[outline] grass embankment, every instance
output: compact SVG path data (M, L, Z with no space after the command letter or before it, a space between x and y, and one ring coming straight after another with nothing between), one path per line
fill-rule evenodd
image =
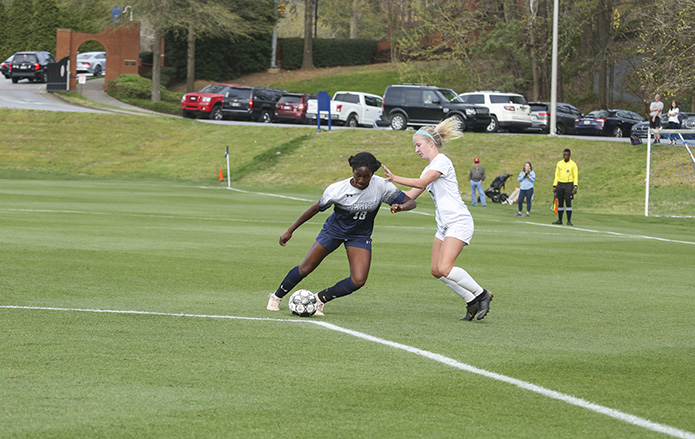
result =
M0 128L8 135L0 152L0 168L4 173L22 171L35 178L45 174L69 176L178 179L208 182L216 181L220 167L226 170L224 151L229 146L232 181L236 184L265 187L294 186L320 188L349 174L347 158L358 151L370 151L399 175L418 176L425 164L414 152L411 140L412 132L373 130L324 130L318 135L314 127L246 126L214 125L185 119L15 110L5 110L0 115ZM550 204L554 168L564 148L570 147L581 172L576 206L593 212L638 214L642 212L644 191L645 145L632 147L629 143L539 136L514 136L467 133L464 138L453 142L443 150L456 163L464 199L468 199L467 175L474 157L479 157L488 174L486 186L500 173L512 174L505 190L510 193L517 185L516 178L524 162L530 159L537 174L535 205Z

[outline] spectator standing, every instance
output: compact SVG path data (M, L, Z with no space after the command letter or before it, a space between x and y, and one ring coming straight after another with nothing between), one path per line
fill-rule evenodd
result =
M474 167L472 167L469 173L469 179L471 188L472 204L473 206L477 206L477 200L476 189L480 198L481 204L484 208L486 205L486 199L484 191L482 181L486 180L486 174L485 169L482 165L481 167L479 158L474 158Z
M660 101L660 95L656 93L655 97L655 101L650 104L650 127L654 132L654 143L660 143L660 135L659 131L661 128L661 113L664 107L663 102Z
M570 149L563 150L563 159L558 162L556 166L556 170L553 185L553 193L555 193L558 203L558 220L551 224L562 225L563 215L566 210L567 214L567 226L574 226L571 221L572 211L572 200L577 191L578 185L578 168L575 162L570 159L571 155Z
M668 119L668 129L680 129L679 109L676 101L675 100L671 102L671 107L667 113ZM677 134L669 134L669 145L676 145Z
M518 200L518 213L514 216L522 216L523 199L526 199L526 212L523 216L528 217L530 214L536 176L534 170L533 172L531 162L527 161L524 166L518 177L518 181L520 182L520 190Z

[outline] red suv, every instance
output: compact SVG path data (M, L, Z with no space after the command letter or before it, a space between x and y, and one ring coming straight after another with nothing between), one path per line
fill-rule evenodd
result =
M284 121L293 122L307 123L306 113L307 111L307 101L310 99L315 99L316 95L291 93L285 93L279 99L275 106L274 116L275 120L280 122Z
M185 94L182 98L181 102L182 116L185 118L195 118L198 114L214 120L223 120L222 108L225 97L231 89L239 86L232 84L210 84L198 92Z

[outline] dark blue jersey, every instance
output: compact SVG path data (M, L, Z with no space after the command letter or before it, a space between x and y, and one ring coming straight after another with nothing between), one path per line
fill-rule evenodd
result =
M324 211L334 204L334 212L325 222L324 227L334 238L343 239L358 237L370 237L373 231L374 219L382 203L391 204L402 203L407 196L392 183L379 176L373 176L368 187L362 190L350 185L351 178L334 183L327 187L319 202L319 210Z

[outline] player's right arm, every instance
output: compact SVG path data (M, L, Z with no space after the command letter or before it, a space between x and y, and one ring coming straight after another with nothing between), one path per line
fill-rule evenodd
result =
M279 242L281 246L285 246L291 238L294 231L298 228L304 223L312 218L319 213L319 203L318 201L310 207L304 212L300 215L298 219L289 227L285 233L280 237Z

